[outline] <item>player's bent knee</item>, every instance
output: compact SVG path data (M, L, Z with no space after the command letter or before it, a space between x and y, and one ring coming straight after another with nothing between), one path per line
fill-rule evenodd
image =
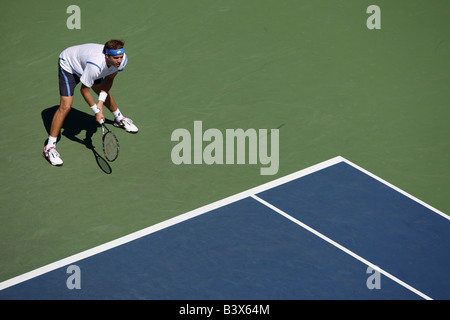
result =
M70 111L71 107L70 105L61 105L60 108L61 111L66 113Z
M59 111L64 113L68 113L71 109L72 101L72 99L65 100L62 96L61 101L59 108Z

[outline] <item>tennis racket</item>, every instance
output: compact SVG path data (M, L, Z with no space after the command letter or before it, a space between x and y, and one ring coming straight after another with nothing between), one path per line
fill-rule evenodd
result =
M105 156L107 160L111 162L115 160L118 156L119 152L119 143L117 138L114 133L109 130L105 125L103 119L102 122L102 137L103 151Z

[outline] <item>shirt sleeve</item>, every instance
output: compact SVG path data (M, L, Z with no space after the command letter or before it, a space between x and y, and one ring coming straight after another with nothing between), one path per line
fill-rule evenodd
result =
M122 63L118 70L118 72L122 72L127 64L128 59L127 58L126 54L124 54L124 58Z
M80 81L87 87L91 88L94 83L94 81L100 78L101 70L101 69L97 64L88 61L84 70L80 78Z

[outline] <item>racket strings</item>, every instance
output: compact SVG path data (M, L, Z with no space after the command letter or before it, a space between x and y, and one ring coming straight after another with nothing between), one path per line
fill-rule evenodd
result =
M104 137L103 145L104 147L104 151L106 158L110 161L111 161L115 160L119 152L119 147L117 139L109 132Z

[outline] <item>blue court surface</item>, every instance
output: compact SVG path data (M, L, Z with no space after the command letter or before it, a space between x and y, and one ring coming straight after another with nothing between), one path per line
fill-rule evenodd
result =
M450 299L450 253L450 221L447 215L435 209L341 157L337 157L327 161L139 231L124 237L0 283L0 299L98 299L235 300L361 299Z

